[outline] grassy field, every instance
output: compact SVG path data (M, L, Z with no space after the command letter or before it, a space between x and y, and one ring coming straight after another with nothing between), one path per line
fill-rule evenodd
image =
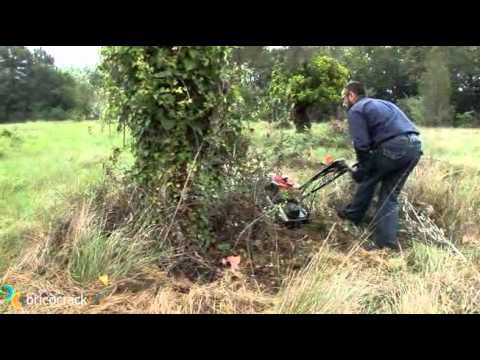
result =
M421 129L424 140L426 155L438 160L443 160L453 164L463 166L463 165L474 168L480 168L480 129L462 129L440 128L431 129L430 127L425 129Z
M365 254L358 250L357 242L366 235L338 222L327 207L321 210L327 230L308 266L288 277L282 290L276 295L266 294L227 279L208 285L189 284L189 292L177 292L178 284L152 268L142 275L145 282L162 282L161 290L151 287L139 292L112 294L103 306L72 309L58 308L40 308L37 312L122 312L183 313L220 312L224 313L253 312L295 313L431 313L480 312L478 293L480 281L479 221L480 207L480 145L478 141L480 130L458 129L422 129L426 159L413 175L406 189L408 198L433 208L434 225L424 222L414 222L412 227L425 237L400 254L383 253ZM121 145L122 138L97 122L36 122L22 124L0 125L0 273L17 261L17 255L23 247L25 236L32 227L48 227L48 221L61 211L70 194L81 192L102 179L102 163L110 154L111 148ZM288 175L300 179L309 175L326 154L353 160L352 149L342 144L341 137L324 124L315 126L309 135L298 135L292 130L278 130L265 123L252 123L248 132L257 148L272 159L282 154ZM95 218L82 206L73 237L90 230L89 225ZM66 276L57 289L66 293L80 291L80 285ZM320 201L327 203L327 198L346 196L342 184L322 193ZM440 247L428 243L432 238L452 240L456 248ZM111 244L106 242L104 248L113 253L124 243L121 238L113 238ZM16 282L34 284L28 275L17 273ZM34 287L52 287L52 282L37 279ZM86 271L83 265L73 269L73 274L82 275ZM95 258L95 262L108 267L108 258ZM140 256L138 249L124 254ZM449 164L454 164L457 170L450 172ZM348 241L347 251L339 243ZM96 272L86 277L95 279ZM105 242L99 237L96 242Z
M42 217L50 214L63 205L68 194L80 191L99 179L102 174L102 163L109 155L109 150L122 144L122 139L115 132L109 133L109 127L104 128L97 122L67 122L35 122L16 124L0 125L0 269L4 267L9 259L14 256L21 245L23 230L31 226L36 221L41 221Z
M329 132L327 124L315 124L310 134L302 135L296 134L294 129L276 129L267 123L251 123L250 128L254 129L252 136L257 145L266 147L269 152L268 146L273 144L284 143L288 151L293 152L297 150L308 156L312 156L321 160L324 155L329 153L338 157L352 157L353 154L350 148L338 148L338 136ZM420 128L422 140L424 146L425 158L429 158L440 161L445 161L452 164L476 168L480 168L480 129L429 128Z

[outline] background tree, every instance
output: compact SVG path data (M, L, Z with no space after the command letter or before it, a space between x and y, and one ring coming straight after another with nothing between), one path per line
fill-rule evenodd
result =
M33 55L33 59L31 75L29 82L29 98L30 110L29 117L44 119L52 119L61 120L67 118L67 111L72 110L75 106L75 81L73 77L67 73L59 71L55 66L53 58L41 49L36 49Z
M392 46L359 46L344 48L342 52L338 51L335 53L341 58L339 60L347 66L350 71L352 79L365 83L369 91L370 96L377 97L395 102L402 98L418 95L417 82L415 75L419 74L418 70L413 72L412 64L408 55L412 56L412 50L404 47Z
M18 46L0 46L0 117L8 121L18 118L24 118L29 111L28 93L29 91L29 80L32 70L32 56L26 47Z
M314 107L320 110L320 114L329 115L334 113L341 99L341 91L348 79L348 70L334 59L319 54L293 72L289 80L289 86L292 96L294 104L293 115L294 122L297 130L301 132L311 127L312 120L308 114L308 110Z
M100 95L99 90L101 86L101 80L100 75L97 69L91 69L87 68L81 69L74 68L68 70L67 74L73 78L72 88L69 90L72 91L72 96L75 102L74 107L74 117L78 119L94 119L99 117L101 112Z
M434 126L445 125L452 125L451 86L450 75L447 62L446 50L439 47L433 47L428 54L426 60L426 70L421 79L420 86L420 91L423 101L424 116L425 124Z
M269 121L276 122L280 122L284 127L288 127L290 111L292 110L293 100L291 84L289 81L288 75L284 70L281 63L277 62L273 67L270 81L265 91L264 99L262 103L263 107L263 117Z
M463 113L471 111L480 112L480 46L457 46L455 47L448 47L449 60L452 88L452 103L457 113Z
M78 119L91 117L93 108L97 99L95 85L90 82L88 73L95 71L88 70L83 76L81 71L64 71L57 68L52 57L42 49L36 49L32 52L25 47L11 46L1 46L0 51L0 122L31 120L36 119L55 119L60 120L70 118Z

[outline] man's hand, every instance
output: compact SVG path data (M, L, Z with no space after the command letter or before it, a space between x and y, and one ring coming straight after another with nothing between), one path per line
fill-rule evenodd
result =
M356 183L360 183L364 181L367 176L367 171L366 173L365 169L360 167L356 170L352 170L351 174L353 179Z
M358 163L354 165L351 172L353 180L358 183L363 182L368 176L371 170L372 162L372 154L368 151L364 151L355 149L356 154Z

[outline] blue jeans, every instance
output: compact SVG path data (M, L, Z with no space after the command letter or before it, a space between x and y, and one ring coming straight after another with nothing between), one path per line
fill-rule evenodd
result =
M375 226L375 239L376 245L380 247L397 245L398 207L398 197L408 177L419 161L422 154L421 143L417 136L411 135L401 135L382 144L375 150L372 159L370 174L358 186L352 201L345 209L345 215L351 220L356 223L361 222L365 215L370 205L377 187L380 183L379 201L377 210L374 218L372 222Z

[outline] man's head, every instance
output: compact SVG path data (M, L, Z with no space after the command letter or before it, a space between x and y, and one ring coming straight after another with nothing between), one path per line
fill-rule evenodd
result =
M365 88L364 88L363 84L357 81L350 81L345 87L342 92L342 96L343 106L349 109L357 102L359 98L365 96L366 94Z

